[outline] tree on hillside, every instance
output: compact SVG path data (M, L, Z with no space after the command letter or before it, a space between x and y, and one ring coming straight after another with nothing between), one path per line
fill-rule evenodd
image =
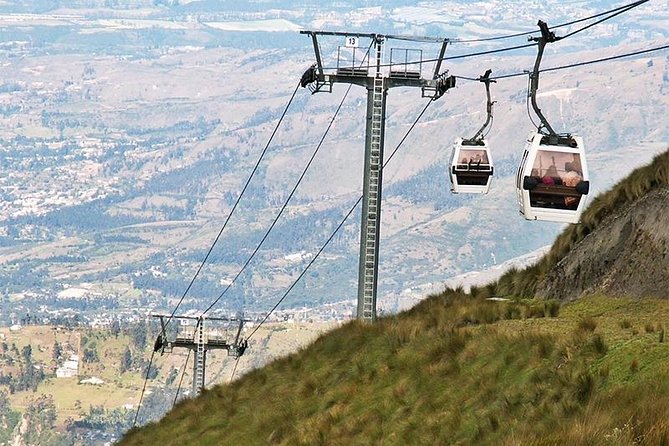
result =
M145 321L141 321L131 327L130 334L131 339L133 343L138 349L142 350L146 347L147 339L147 327Z
M99 362L99 357L96 349L94 347L90 349L86 348L84 349L83 358L83 362L88 363Z
M70 443L65 438L54 429L57 416L56 407L52 395L42 395L34 399L30 400L23 417L26 427L25 433L23 437L23 444L36 445L64 445Z
M152 364L146 375L146 376L149 380L153 380L157 378L159 372L159 368L154 364Z
M120 368L120 372L123 373L127 371L131 368L132 364L132 355L130 350L128 346L127 345L123 354L122 353Z
M13 431L20 418L20 414L12 410L9 399L6 392L0 390L0 444L10 444L13 437Z
M21 353L23 358L26 363L31 363L32 359L32 348L30 344L25 346L24 346Z
M119 320L117 319L113 319L110 325L110 331L112 335L116 338L117 338L121 331L120 326Z
M163 417L166 412L172 407L173 399L174 399L173 390L165 388L159 386L150 394L146 398L142 406L142 410L139 415L138 422L139 425L143 425L151 421L156 421Z
M178 369L174 368L173 367L165 381L166 386L170 386L176 379L178 375Z
M74 431L78 429L83 429L84 436L80 440L86 440L85 433L95 430L105 432L112 432L116 435L120 435L125 431L132 426L134 411L126 409L119 408L108 410L101 406L90 405L88 413L80 420L70 422L68 426L68 431Z
M55 341L54 344L52 354L52 358L56 363L61 359L63 352L61 344L57 341Z
M0 418L4 415L6 410L10 407L10 402L8 398L6 393L4 391L0 391Z

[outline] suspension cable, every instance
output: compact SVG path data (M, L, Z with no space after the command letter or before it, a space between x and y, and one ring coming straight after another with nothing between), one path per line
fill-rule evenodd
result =
M261 321L252 331L246 339L248 341L267 320L269 317L285 299L290 292L297 284L333 239L338 232L340 230L362 200L363 196L361 195L356 202L350 209L325 242L306 266L305 268ZM386 167L409 135L434 99L431 99L426 105L404 136L396 146L382 166L382 169Z
M203 316L209 312L220 300L227 292L247 267L258 252L279 220L306 174L322 145L331 127L351 89L352 85L349 86L334 114L319 143L310 158L293 188L276 216L260 241L252 253L248 258L239 271L226 287L222 293L212 302L202 314Z
M609 14L616 12L620 10L638 6L649 1L650 0L638 0L638 1L602 12L583 18L560 24L550 27L550 29L555 29L568 26L586 21ZM506 35L485 38L473 39L449 39L449 43L472 43L492 41L531 35L536 33L536 29L532 31L529 31Z
M650 0L638 0L638 1L582 19L577 20L563 24L550 28L551 29L562 27L589 20L600 16L607 15L607 16L591 24L560 37L560 39L564 39L587 29L628 11L649 1ZM472 57L500 52L508 51L525 48L536 45L536 43L530 43L528 44L494 50L485 51L447 57L439 59L429 59L421 61L412 62L408 62L405 64L415 64L420 63L435 62L439 60L451 60ZM529 34L537 33L534 31Z
M196 279L200 273L231 218L244 194L267 151L294 98L301 84L298 82L279 120L253 168L239 195L216 237L211 245L186 289L162 329L166 329L176 313Z
M156 352L152 350L151 356L149 362L146 373L141 393L140 398L134 418L132 428L136 427L137 422L140 410L142 406L143 398L146 388L150 373L153 360Z
M242 356L237 356L232 372L230 377L230 381L228 382L232 382L233 381L236 370L241 357Z
M591 24L585 26L572 32L560 37L562 39L569 37L586 30L601 23L626 12L650 0L640 0L630 4L613 11L606 12L611 14Z
M527 48L536 45L536 43L529 43L527 44L514 46L491 50L475 52L452 56L439 58L424 59L415 61L381 64L380 67L391 67L399 66L416 65L447 60L454 60L515 50ZM592 24L586 26L566 35L560 38L569 37L630 10L651 0L638 0L638 1L593 15L586 18L576 20L555 26L551 27L551 29L572 25L578 23L602 16L606 15L608 16ZM500 36L499 38L515 37L525 35L530 35L536 33L535 30L530 32L522 33L505 36ZM336 67L324 67L324 69L336 69ZM449 40L449 42L459 42L456 40ZM471 42L479 41L474 38ZM498 38L488 38L492 40ZM486 39L480 39L482 42ZM466 41L460 41L461 43Z
M554 71L586 65L608 61L614 60L618 59L662 50L669 49L669 44L663 46L642 50L636 51L619 55L596 59L588 61L570 64L561 66L542 69L541 72L547 72Z
M595 59L569 64L553 67L540 69L539 72L546 72L555 71L582 66L624 58L648 53L658 51L669 49L669 44L660 46L626 53L602 58ZM494 76L489 79L493 80L504 79L523 76L527 76L527 71L519 72L503 75ZM477 78L455 75L456 78L468 81L478 81Z
M228 291L248 266L260 249L279 220L306 174L322 145L354 84L349 85L329 123L325 131L306 165L293 188L271 224L258 244L250 256L245 262L240 270L221 293L207 308L202 314L203 316L209 312L220 300ZM367 59L372 45L370 45L367 50L361 64Z
M179 393L181 389L182 384L185 373L191 353L191 349L188 349L188 352L186 360L184 365L183 368L179 382L175 395L172 406L174 408L178 399Z

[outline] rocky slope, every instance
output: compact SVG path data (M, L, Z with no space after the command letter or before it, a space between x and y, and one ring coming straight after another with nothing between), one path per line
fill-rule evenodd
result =
M648 193L607 213L594 230L573 246L568 255L559 261L546 275L545 279L539 283L537 290L539 296L572 299L585 294L600 292L614 296L655 297L669 298L669 199L669 185L659 182ZM651 168L666 173L669 165L669 152L657 157Z

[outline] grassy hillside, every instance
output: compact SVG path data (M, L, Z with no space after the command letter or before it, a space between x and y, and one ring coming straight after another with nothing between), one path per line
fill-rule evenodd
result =
M669 152L656 157L651 165L638 169L608 192L595 198L584 214L582 224L569 226L558 238L549 255L525 271L511 271L496 282L464 294L460 288L432 296L409 311L368 325L353 321L325 335L304 350L246 375L231 385L213 387L198 398L182 402L160 422L129 432L120 445L176 444L218 445L223 444L574 444L669 444L669 342L666 335L669 299L635 299L593 295L567 303L532 298L542 278L587 235L595 231L604 220L653 190L669 186ZM509 296L508 300L487 300L492 296Z
M181 403L159 423L129 433L121 445L176 444L220 445L225 444L469 444L473 442L496 444L552 444L572 442L578 444L659 444L669 441L669 380L669 349L664 325L669 317L668 300L631 300L592 296L560 307L556 302L522 301L494 302L449 291L426 300L408 313L385 319L373 326L352 322L324 336L307 349L248 374L233 385L213 387L197 399Z

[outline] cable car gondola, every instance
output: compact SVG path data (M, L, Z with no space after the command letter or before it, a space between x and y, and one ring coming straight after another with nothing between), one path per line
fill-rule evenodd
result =
M539 67L545 44L557 40L544 22L538 21L542 36L537 38L539 51L530 80L530 95L533 109L541 121L539 128L529 134L516 178L517 198L521 213L527 220L539 220L570 223L578 223L582 212L586 204L586 196L589 192L589 176L582 137L569 134L556 134L536 104L536 92L538 88Z
M474 141L457 138L454 144L451 160L450 180L452 193L488 193L492 179L493 171L493 166L487 141L485 140Z
M570 223L578 223L586 202L585 196L589 191L588 171L582 138L572 135L554 138L537 132L530 132L517 177L517 194L521 212L527 220L541 220Z
M485 83L487 98L487 120L473 137L468 139L459 138L455 140L451 155L449 176L451 183L451 192L456 193L488 193L492 179L494 169L489 146L487 141L482 135L491 122L492 118L492 103L490 95L489 84L496 81L488 79L492 70L487 70L485 74L478 79Z

